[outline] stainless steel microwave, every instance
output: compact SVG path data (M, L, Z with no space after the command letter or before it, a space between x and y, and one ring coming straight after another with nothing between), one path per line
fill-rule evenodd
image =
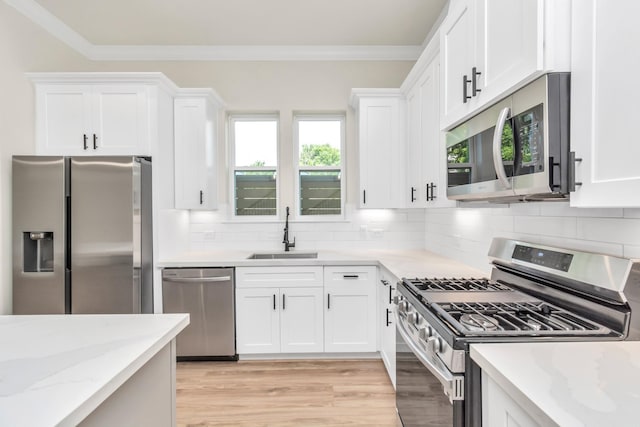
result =
M570 73L550 73L539 78L450 131L446 133L447 171L447 195L448 199L480 201L484 200L500 202L551 200L565 200L573 187L574 164L569 144L570 97Z

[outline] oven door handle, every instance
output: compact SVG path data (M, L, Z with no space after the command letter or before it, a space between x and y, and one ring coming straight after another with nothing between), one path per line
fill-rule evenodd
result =
M407 345L424 366L431 372L442 385L445 393L451 402L455 400L464 400L464 380L463 376L455 375L451 374L448 370L438 367L433 359L434 356L430 357L429 354L422 349L414 342L400 317L396 312L395 318L398 331Z
M492 143L494 167L498 179L505 188L506 189L511 189L512 185L507 176L505 168L502 159L502 154L501 150L502 142L502 136L504 128L509 112L509 108L505 107L500 112L496 125Z

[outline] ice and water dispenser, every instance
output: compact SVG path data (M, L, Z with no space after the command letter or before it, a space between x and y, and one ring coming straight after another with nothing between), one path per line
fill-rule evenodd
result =
M54 236L53 232L23 232L23 272L54 272Z

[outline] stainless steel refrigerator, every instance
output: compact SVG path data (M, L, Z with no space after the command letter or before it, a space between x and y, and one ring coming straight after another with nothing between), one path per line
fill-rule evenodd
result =
M72 157L50 156L14 156L12 164L13 242L13 314L94 313L151 313L153 309L151 183L151 159L141 157Z

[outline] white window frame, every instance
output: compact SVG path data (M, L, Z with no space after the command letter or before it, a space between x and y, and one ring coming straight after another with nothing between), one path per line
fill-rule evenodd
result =
M229 172L229 196L230 216L234 221L243 222L262 222L279 220L280 188L280 168L279 164L280 154L280 118L278 113L229 113L227 122L228 124L228 130ZM237 215L235 203L235 171L269 171L274 169L274 167L269 166L259 167L236 166L235 157L235 122L276 121L276 164L275 168L276 183L276 211L274 215Z
M319 112L317 113L294 113L293 118L293 146L294 178L295 204L294 219L301 221L341 221L345 219L346 178L345 168L346 162L346 113L325 113ZM300 143L299 138L299 121L341 121L340 162L340 180L341 188L340 215L301 215L300 188L300 170L334 170L338 167L333 166L321 167L300 167L299 160Z

